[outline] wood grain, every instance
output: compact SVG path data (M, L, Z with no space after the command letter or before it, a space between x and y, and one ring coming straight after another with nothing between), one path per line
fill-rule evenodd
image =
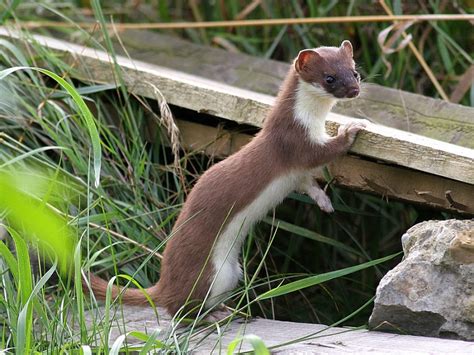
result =
M371 170L371 183L360 179L352 173L353 169L339 169L337 174L340 181L345 181L347 186L370 190L367 186L372 185L374 192L380 193L375 186L387 186L382 190L398 191L387 184L380 184L382 180L394 182L403 175L394 173L393 167L407 168L431 175L442 177L446 182L432 183L405 193L409 200L431 203L446 207L445 188L449 188L456 204L463 207L458 210L471 211L473 203L472 195L474 180L474 150L450 144L376 124L371 124L360 135L350 152L369 159L365 164L360 160L358 165ZM117 57L117 63L121 67L125 84L130 92L155 99L155 88L159 89L169 103L175 105L242 123L260 127L275 97L239 88L198 76L123 57ZM83 80L104 83L116 82L109 55L105 52L42 36L35 36L35 40L65 56L69 57L77 69L71 74ZM326 126L330 132L334 132L339 124L346 122L352 118L334 113L330 113ZM4 29L0 29L0 35L15 36ZM372 163L369 161L384 162L384 166ZM427 180L435 182L435 177ZM455 183L465 183L466 187ZM388 179L392 175L398 177Z
M291 64L246 55L233 53L217 48L195 44L179 38L148 31L130 31L119 32L120 41L132 58L153 64L167 67L187 73L194 74L237 87L274 96L278 93L278 89ZM364 83L361 97L357 100L338 103L333 112L359 118L367 118L374 122L402 130L474 149L474 108L450 103L445 101L369 83ZM122 46L117 39L115 48L119 54L126 54Z
M414 170L372 161L364 160L352 155L347 155L328 165L329 172L338 186L345 187L375 194L385 198L395 199L407 202L426 205L451 211L474 214L474 189L472 185L420 172ZM178 119L177 123L180 130L184 146L193 151L199 151L210 156L223 158L234 153L251 140L253 136L235 131L226 130ZM324 179L321 175L316 177L323 183Z
M273 353L284 354L339 354L343 353L402 354L472 354L474 350L474 343L465 341L406 335L385 333L374 331L336 327L330 327L320 324L296 323L255 318L248 320L239 319L227 324L222 324L220 329L221 335L216 332L216 326L212 325L206 329L201 328L190 339L188 351L194 354L213 354L226 353L228 345L236 338L249 334L257 335ZM126 306L109 310L111 315L109 343L110 347L120 335L133 331L139 331L150 335L156 328L161 330L158 340L165 339L171 326L169 317L162 309L158 308L159 320L151 307L137 307ZM104 307L84 312L86 324L90 325L103 317L105 311ZM96 341L90 345L99 345L104 336L98 327L89 327L89 333L95 332ZM252 350L251 345L246 341L236 348L239 353ZM141 343L138 339L128 334L127 339L128 346Z

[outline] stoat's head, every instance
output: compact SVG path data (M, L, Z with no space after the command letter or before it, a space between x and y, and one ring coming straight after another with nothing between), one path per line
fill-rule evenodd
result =
M353 59L353 49L351 44L347 39L338 47L321 47L313 49L307 49L300 51L294 62L295 69L301 79L311 85L320 93L338 99L349 99L357 97L360 92L360 76L355 67L355 63Z

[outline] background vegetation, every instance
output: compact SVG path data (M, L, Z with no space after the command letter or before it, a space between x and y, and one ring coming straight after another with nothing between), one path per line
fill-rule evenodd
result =
M53 77L30 70L17 71L0 80L0 170L29 171L35 181L39 176L55 184L51 194L27 188L29 196L55 211L80 243L70 257L76 265L74 278L79 279L79 264L85 269L91 268L103 277L119 274L132 275L143 287L153 284L159 277L160 261L153 252L160 253L186 195L201 172L213 162L193 152L180 151L181 174L176 172L172 154L165 145L166 133L158 131L150 138L149 127L158 123L158 114L151 109L152 103L129 94L124 87L94 85L73 81L68 75L73 69L53 53L34 43L27 48L11 40L0 39L0 70L18 66L47 68L75 86L73 98ZM330 192L336 212L330 216L323 214L306 197L294 195L275 211L274 217L282 222L276 233L270 218L252 230L243 252L248 298L253 299L285 279L289 280L340 269L392 254L400 250L400 237L410 226L423 220L451 218L445 213L331 187ZM65 278L54 278L55 266L45 265L31 253L34 267L44 271L32 279L26 246L18 236L26 235L25 226L12 224L11 210L1 209L0 217L14 241L7 237L4 242L17 251L12 254L2 247L0 314L1 348L44 351L76 349L91 342L99 331L107 331L108 323L98 320L87 328L83 322L84 310L95 304ZM320 16L386 14L378 2L362 1L155 1L97 1L58 2L52 1L12 1L0 6L0 20L12 25L29 20L89 21L93 15L100 23L105 20L143 22L214 20L245 18L315 17ZM202 43L273 59L289 61L300 48L339 43L347 38L354 42L363 76L368 81L436 97L440 96L408 48L386 57L393 67L389 74L374 39L388 24L363 23L357 24L346 23L337 25L230 28L202 30L177 30L172 33ZM271 318L332 324L352 313L372 298L379 279L396 261L388 263L276 298L255 302L246 312ZM472 64L472 39L465 35L473 29L465 22L416 23L409 31L444 89L450 96L456 89L462 76ZM469 1L395 1L385 1L394 13L461 13L469 11ZM102 150L100 184L95 185L93 142L99 139ZM357 326L366 324L371 308L367 306L343 324ZM174 338L170 336L165 345L186 348L188 333ZM471 106L474 101L472 87L457 100ZM78 29L55 28L61 35L75 39ZM86 110L78 110L83 99L92 114L92 124ZM96 39L104 35L99 29L86 33ZM34 284L49 281L49 286L34 289ZM275 237L262 264L263 256L275 232ZM250 3L259 3L251 12L245 11ZM256 283L248 283L260 267ZM243 293L240 288L233 299L239 300ZM58 181L68 189L57 188Z

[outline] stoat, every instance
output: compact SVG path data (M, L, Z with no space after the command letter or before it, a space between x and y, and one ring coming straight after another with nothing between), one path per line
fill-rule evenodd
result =
M338 100L358 97L360 90L360 77L355 68L352 44L346 40L338 47L322 47L300 51L281 88L275 104L266 119L262 129L253 140L239 151L213 166L202 175L190 193L173 228L172 235L165 248L161 266L161 276L157 284L145 290L156 305L166 308L172 316L179 310L204 302L204 308L208 309L216 305L235 288L241 276L239 257L240 249L250 227L261 219L291 192L297 190L307 193L324 212L332 212L333 208L329 198L312 177L312 172L348 151L358 131L366 127L363 121L354 120L339 128L337 135L333 137L327 135L325 128L325 117ZM122 301L127 304L146 305L148 301L142 291L131 288L123 289L113 285L111 296L115 297L122 292ZM107 285L105 280L91 274L89 281L82 282L85 290L91 289L97 298L105 298ZM217 308L216 319L222 311Z

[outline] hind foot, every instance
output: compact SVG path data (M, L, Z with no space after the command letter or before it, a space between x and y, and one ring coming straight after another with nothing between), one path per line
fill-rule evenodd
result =
M220 305L214 310L210 313L204 318L204 321L214 323L219 322L228 317L232 315L232 312L223 305Z

